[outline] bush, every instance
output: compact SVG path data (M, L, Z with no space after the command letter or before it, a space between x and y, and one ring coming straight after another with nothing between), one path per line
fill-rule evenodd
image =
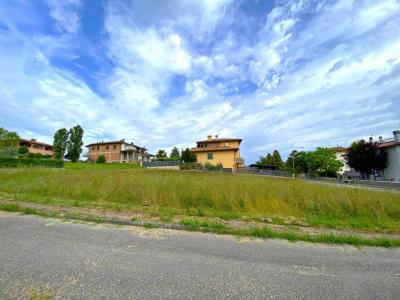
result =
M204 168L208 171L222 171L223 167L224 166L220 163L216 164L217 165L212 165L212 164L207 162L206 164L205 162Z
M96 163L105 163L106 161L106 160L105 156L102 154L98 156L96 160Z
M18 155L20 156L24 156L28 154L29 152L28 148L26 146L22 146L18 148Z
M12 168L23 167L34 167L55 168L63 168L64 165L64 161L60 160L44 159L22 158L21 158L0 157L0 167Z
M181 163L179 166L181 171L182 170L202 170L202 165L200 163L192 162L185 162L187 163Z

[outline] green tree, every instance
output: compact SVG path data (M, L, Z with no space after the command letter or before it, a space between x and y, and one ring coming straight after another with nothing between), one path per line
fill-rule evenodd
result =
M195 162L197 161L197 157L195 153L193 152L188 148L184 149L186 150L182 150L181 155L181 160L184 162Z
M316 174L327 177L336 177L337 173L344 164L337 159L335 152L327 148L323 148L319 147L314 151L307 153L306 158L308 171L311 173Z
M102 154L101 154L97 157L96 162L97 163L105 163L106 161L106 159L104 155Z
M53 144L55 156L56 159L63 159L68 147L69 141L69 133L67 129L63 128L59 129L58 129L54 135L54 139Z
M7 129L1 128L0 129L0 156L3 156L12 157L17 155L18 147L19 147L20 139L19 135L15 132L6 130Z
M271 165L276 166L277 166L278 170L283 170L284 168L284 163L278 150L274 150L271 159Z
M297 150L293 150L288 157L285 163L285 170L292 173L296 174L300 173L298 168L297 167L297 161L299 153Z
M360 172L363 178L364 179L368 179L375 169L381 171L387 167L388 162L387 158L387 154L385 151L381 151L378 147L377 144L371 141L367 142L364 140L358 140L360 141L353 142L351 146L346 155L346 159L349 166L354 169Z
M179 151L177 147L174 147L171 152L170 157L171 160L175 160L179 161L181 158L180 152Z
M18 155L20 156L24 156L28 154L29 152L28 148L26 146L22 146L18 148Z
M79 159L80 155L82 151L83 142L82 141L84 131L81 127L80 125L75 126L69 130L69 140L67 148L68 153L67 154L68 159L69 159L73 162L77 162Z
M272 165L272 155L269 153L264 157L261 156L257 162L256 162L257 164L268 165Z
M159 160L166 160L168 158L167 155L166 151L162 149L158 150L158 151L156 155L156 159Z

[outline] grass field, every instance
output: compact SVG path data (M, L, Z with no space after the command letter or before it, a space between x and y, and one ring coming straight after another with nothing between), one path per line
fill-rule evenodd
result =
M87 164L67 164L64 169L8 169L0 170L0 196L5 199L12 199L54 205L103 208L121 210L129 210L133 209L159 212L161 218L170 219L176 214L185 215L219 217L225 219L242 219L255 220L267 217L272 219L274 223L281 223L286 219L292 217L315 226L339 227L400 232L400 193L386 192L321 185L299 179L288 179L243 175L218 174L142 169L126 164L105 165Z

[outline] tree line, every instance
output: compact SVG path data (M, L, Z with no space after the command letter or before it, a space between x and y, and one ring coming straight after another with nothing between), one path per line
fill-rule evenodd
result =
M261 158L255 163L275 167L279 170L290 172L294 174L302 174L317 175L327 177L336 177L341 168L345 165L343 162L337 159L336 152L331 149L319 147L313 151L301 151L293 150L284 163L278 150L274 150L271 156L270 152L265 156ZM360 140L352 143L343 156L349 167L359 172L363 179L369 179L371 175L379 172L383 172L388 165L388 161L387 152L383 150L379 147L379 143L371 141Z
M176 147L173 147L169 156L168 155L166 151L162 149L158 150L157 154L156 155L156 160L161 161L174 161L191 162L195 162L197 161L197 157L195 153L190 150L190 148L186 148L185 150L178 151L180 150Z

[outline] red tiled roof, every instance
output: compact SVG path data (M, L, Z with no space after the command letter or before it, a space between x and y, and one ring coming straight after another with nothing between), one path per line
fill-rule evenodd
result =
M20 142L33 144L37 144L50 147L53 147L53 145L45 143L32 140L24 139L22 139L21 137Z

